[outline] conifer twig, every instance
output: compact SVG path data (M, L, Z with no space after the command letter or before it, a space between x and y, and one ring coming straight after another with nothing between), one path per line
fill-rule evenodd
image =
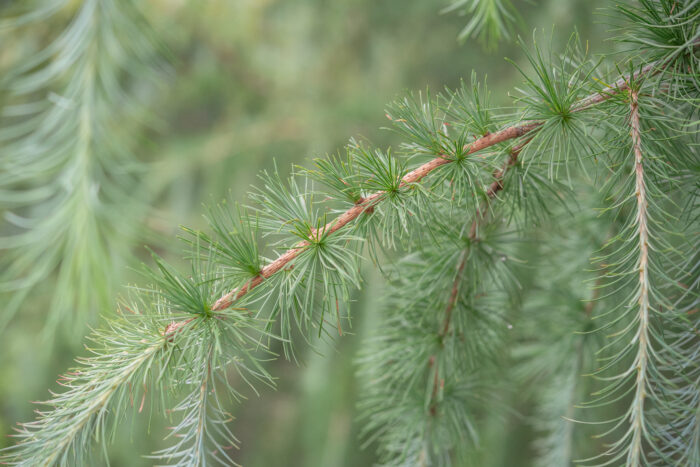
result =
M240 287L232 290L219 298L212 306L212 311L219 311L227 308L235 301L241 298L264 281L284 268L287 264L295 259L310 243L306 241L302 241L279 256L272 262L261 269L258 275L250 279ZM586 110L620 93L628 90L631 79L658 72L665 64L657 62L652 62L629 76L623 76L612 85L605 88L582 99L572 107L572 112L578 112ZM543 125L544 121L527 121L480 137L464 148L468 155L503 142L518 138L530 134ZM384 191L377 191L365 197L359 202L336 218L319 229L312 229L312 237L319 233L332 234L354 220L366 211L370 210L379 199L384 195ZM406 186L420 181L434 170L453 161L444 154L440 155L406 174L402 179L400 186ZM164 331L165 336L173 333L182 327L175 323L171 323ZM492 191L494 195L502 188L499 180L495 180L489 188L487 194Z
M310 243L304 241L284 253L271 263L263 268L258 276L249 280L241 287L231 291L217 300L211 310L221 310L230 306L233 301L241 298L251 290L262 283L264 279L268 278L281 270L301 252ZM542 122L527 122L522 124L509 127L497 132L489 134L477 139L469 145L468 154L479 151L499 143L523 136L542 125ZM365 197L361 201L321 228L313 230L312 236L321 233L331 234L348 224L372 207L385 192L378 191ZM401 183L402 187L418 182L434 170L453 161L443 154L420 166L404 176Z
M520 153L525 146L532 138L528 138L527 140L512 149L508 158L500 169L495 170L493 176L494 180L489 186L486 192L487 200L478 209L474 220L470 228L469 240L473 241L477 240L477 230L479 226L484 220L487 213L488 205L488 201L492 199L504 188L503 183L504 178L509 168L516 164Z
M157 68L157 47L150 34L150 28L134 0L86 0L79 2L56 0L48 2L22 2L24 12L11 19L0 13L0 26L16 28L66 14L66 27L38 51L18 61L2 78L0 126L1 166L0 189L4 206L19 210L14 214L26 218L18 229L3 230L0 240L0 291L3 310L0 325L1 331L29 299L37 295L36 289L47 287L52 290L44 332L50 337L59 323L66 323L76 310L86 312L109 303L116 269L114 261L137 235L139 230L132 221L142 215L132 209L145 207L132 192L139 179L134 138L126 134L142 126L145 107L138 102L137 94L152 84ZM77 333L90 317L81 315L72 326ZM7 193L13 193L11 204L6 204Z
M639 243L639 296L638 300L639 310L638 314L639 324L638 332L634 339L638 341L638 350L633 367L637 373L632 407L630 415L632 427L632 442L628 456L628 464L633 465L639 465L642 454L642 440L644 436L644 409L647 387L647 370L649 362L649 288L648 265L648 247L649 239L648 234L646 189L644 173L637 91L630 91L630 121L631 135L634 158L635 186L635 194L637 202L637 210L636 219Z
M229 292L217 300L211 310L223 310L255 288L268 278L281 270L301 252L309 243L305 241L298 244L281 255L271 263L262 268L259 275L249 280L242 286ZM529 121L517 125L511 126L496 132L487 134L477 139L464 148L468 155L503 142L518 138L531 133L543 125L543 121ZM372 206L384 193L380 191L367 196L354 206L321 228L313 231L313 236L318 232L331 234L353 221ZM573 112L583 111L629 89L630 76L623 76L612 85L579 101L573 108ZM402 179L401 186L405 186L419 181L436 169L453 161L444 154L437 157L422 165L405 175ZM631 76L635 78L658 71L659 63L653 62ZM498 181L494 181L488 190L497 193L501 188Z

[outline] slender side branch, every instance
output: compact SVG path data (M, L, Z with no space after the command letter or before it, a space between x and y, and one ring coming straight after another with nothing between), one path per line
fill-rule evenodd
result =
M644 76L652 76L659 73L667 64L656 61L649 64L643 67L638 71L629 75L622 76L612 85L598 93L593 94L579 101L574 107L574 111L580 111L585 110L600 103L617 94L630 90L630 82L635 81Z
M469 238L472 241L477 240L477 230L479 225L485 221L489 203L503 188L503 180L507 172L517 161L518 156L525 146L533 138L529 138L512 149L510 155L501 168L494 171L493 176L494 180L486 191L487 198L478 209L470 229ZM439 336L443 338L448 334L454 308L457 302L460 285L462 281L469 253L469 247L466 247L461 253L445 312L444 319ZM435 365L434 374L432 396L434 399L437 394L439 385L444 384L444 379L439 379L439 366L435 364L438 356L432 355L429 360L429 365ZM435 413L435 408L433 404L430 409L433 416Z
M457 300L459 290L459 286L461 282L466 264L468 252L466 248L460 255L461 259L459 263L451 291L449 300L446 308L444 321L441 333L442 337L446 336L449 330L453 310Z
M639 296L638 300L639 308L638 314L639 328L635 339L638 344L638 350L633 367L637 372L633 405L630 415L632 434L632 440L628 460L628 465L641 465L642 445L645 430L644 413L644 408L647 386L647 371L649 360L649 288L648 265L648 231L646 187L644 177L643 157L641 146L641 136L638 105L638 95L636 91L631 91L630 116L631 135L634 156L635 188L637 203L636 225L638 230L639 248Z
M477 240L477 228L485 221L488 208L488 204L503 188L503 180L508 170L517 162L518 156L525 146L532 138L530 138L512 149L510 155L501 168L494 171L493 176L494 180L489 186L486 192L487 199L482 204L478 210L472 223L470 228L469 239L473 241ZM462 254L460 262L458 266L451 293L446 310L445 319L441 335L444 336L448 333L453 308L454 308L458 294L459 286L467 260L468 249L465 249Z
M112 378L93 391L99 390L104 392L96 400L86 399L85 404L79 407L81 410L80 415L71 427L59 438L54 441L51 452L45 461L45 465L51 465L64 455L67 448L81 431L89 424L98 425L108 412L105 409L117 391L122 388L124 384L132 378L135 373L145 365L153 355L162 349L163 343L158 342L148 347L141 355L137 357ZM84 391L85 387L77 386L69 386L73 392ZM55 415L47 411L46 416ZM28 424L26 426L41 426ZM71 390L67 394L71 394Z
M457 302L460 284L462 280L468 256L468 248L462 251L460 255L460 259L457 267L450 294L446 308L445 315L441 330L439 334L440 338L444 339L448 335L453 310ZM437 397L439 387L444 384L444 378L440 378L439 366L437 363L437 354L432 354L428 361L428 365L434 367L432 392L431 395L430 414L434 416L437 411L435 398Z
M131 333L124 323L118 323L110 331L123 333L117 338L110 337L104 347L92 350L96 355L78 360L79 367L61 377L58 382L68 390L64 393L54 394L52 399L44 403L50 409L37 411L38 417L35 421L21 425L13 436L20 439L19 443L9 448L0 450L0 464L28 466L85 465L89 443L106 435L105 427L110 416L121 417L130 403L133 408L133 397L132 388L140 386L161 357L168 358L168 341L159 336L144 332L143 328ZM143 406L145 391L143 397L139 411Z
M630 90L630 82L633 82L644 76L653 76L660 73L666 68L673 59L673 57L665 61L655 61L646 65L636 72L619 78L615 83L599 93L593 94L581 100L578 104L574 106L573 111L580 111L589 108L606 100L612 96ZM700 47L700 38L693 40L693 49Z
M485 219L488 212L488 207L489 201L495 197L503 188L503 180L508 170L517 163L518 157L525 145L533 138L529 138L512 149L510 155L501 168L494 171L493 176L494 180L489 186L486 192L487 200L479 208L470 229L469 239L473 241L477 240L477 231L479 226Z

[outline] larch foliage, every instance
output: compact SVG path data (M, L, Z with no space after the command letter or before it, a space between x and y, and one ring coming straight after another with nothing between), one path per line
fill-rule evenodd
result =
M474 463L487 440L481 426L488 417L504 417L525 407L539 465L699 465L700 425L698 310L699 167L697 118L700 95L700 1L642 0L615 7L613 40L625 51L592 59L575 34L561 50L535 37L521 43L527 63L515 68L524 77L510 108L493 107L486 83L474 73L470 82L438 94L411 94L388 107L387 118L404 143L391 151L353 138L344 149L282 178L276 169L262 174L247 203L223 202L208 209L209 231L186 230L185 245L192 268L183 274L154 254L154 267L146 270L147 281L91 339L91 354L64 376L65 391L52 397L34 421L18 426L18 443L1 454L10 465L85 465L97 443L104 446L127 411L140 412L147 394L179 418L168 438L172 444L151 456L171 465L235 465L232 405L262 385L275 385L265 365L277 340L292 360L299 335L307 341L343 335L351 323L351 291L363 285L359 267L366 257L382 268L388 283L379 320L358 360L364 440L377 447L383 465L449 466ZM3 129L5 141L32 153L20 163L32 165L58 144L55 173L71 174L86 168L101 129L93 126L95 113L108 108L95 77L101 68L90 60L97 42L84 43L77 33L111 37L107 31L93 29L96 12L112 2L87 0L63 40L76 42L60 48L58 63L79 82L77 105L24 104L5 111L37 113L40 122L56 113L75 112L78 118L54 123L71 137L27 146L34 132L48 129L31 118ZM463 36L482 35L488 42L506 34L513 19L510 1L459 1L453 6L472 15ZM17 80L17 93L45 86L46 73ZM65 196L94 196L88 177Z

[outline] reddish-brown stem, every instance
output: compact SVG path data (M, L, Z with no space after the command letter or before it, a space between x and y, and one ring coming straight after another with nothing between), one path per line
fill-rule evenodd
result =
M306 241L302 241L281 255L271 263L262 268L259 275L249 280L240 287L230 291L218 299L212 306L212 311L219 311L228 308L232 303L245 295L264 281L284 268L287 264L295 259L310 243ZM518 138L531 133L543 125L544 121L527 121L478 138L465 148L468 155L503 142ZM326 234L332 234L354 220L366 211L371 210L386 192L379 191L369 195L335 219L319 229L314 229L312 236L316 235L320 232ZM583 99L573 107L572 111L577 112L585 110L606 100L614 95L629 89L630 77L622 77L612 85ZM417 183L434 170L453 161L447 156L442 154L437 157L406 174L402 179L401 186ZM664 65L657 63L651 63L632 75L635 79L643 75L656 73ZM495 180L488 189L495 195L502 187L500 180ZM167 327L174 333L183 326L172 323Z
M174 321L167 325L163 332L163 336L171 340L173 336L182 328L191 322L196 318L193 317L182 321Z
M258 276L251 279L241 287L233 290L216 301L212 307L213 311L222 310L260 284L266 279L283 269L288 263L297 257L302 250L310 244L308 241L302 241L263 268ZM543 122L527 122L520 125L513 126L494 133L489 134L477 139L468 146L467 155L503 142L522 136L541 126ZM354 220L374 205L386 192L378 191L367 196L361 201L321 228L312 230L312 237L320 233L327 234L332 234ZM450 163L452 159L445 155L439 156L411 171L403 177L400 186L403 187L418 182L440 166Z

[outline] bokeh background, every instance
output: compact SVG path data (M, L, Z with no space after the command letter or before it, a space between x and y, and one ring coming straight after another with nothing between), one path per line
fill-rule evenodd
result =
M454 88L474 70L482 77L487 76L494 103L507 105L521 77L504 56L522 64L523 54L510 38L487 50L471 39L459 44L457 36L468 20L456 13L440 14L450 2L439 0L151 0L140 5L163 49L164 66L143 103L150 116L147 124L135 126L140 143L134 152L144 166L139 194L148 208L146 214L135 212L145 229L113 272L117 285L110 292L113 301L125 293L125 285L143 280L132 268L149 260L146 244L175 264L182 264L177 236L181 225L204 228L202 204L225 198L243 201L260 171L276 164L283 173L313 157L339 150L351 136L361 136L384 148L395 144L398 137L385 129L384 105L408 92ZM374 446L362 446L355 407L358 395L354 361L358 347L380 312L381 274L367 263L363 290L357 292L353 306L353 332L334 342L319 342L315 349L301 348L299 365L280 359L269 364L280 385L232 409L237 417L232 427L242 444L235 457L245 466L362 466L374 463ZM57 390L56 378L81 352L87 327L58 328L52 340L41 332L46 309L53 295L63 293L49 283L32 295L0 335L0 447L7 446L13 424L33 418L31 401L48 398L48 389ZM562 45L576 28L591 51L607 52L605 17L593 14L605 2L586 0L514 1L522 17L516 29L527 39L536 27L552 34L554 46ZM111 466L152 465L141 456L162 446L166 423L156 416L151 421L145 416L125 423L110 451ZM12 67L21 55L37 50L65 26L77 1L47 21L0 35L0 69ZM522 417L514 413L512 420L501 420L488 430L498 433L500 447L484 458L488 465L527 465L530 436ZM10 207L0 205L0 237L11 229L5 220ZM0 1L0 14L14 2ZM106 309L93 311L93 315L112 313Z

